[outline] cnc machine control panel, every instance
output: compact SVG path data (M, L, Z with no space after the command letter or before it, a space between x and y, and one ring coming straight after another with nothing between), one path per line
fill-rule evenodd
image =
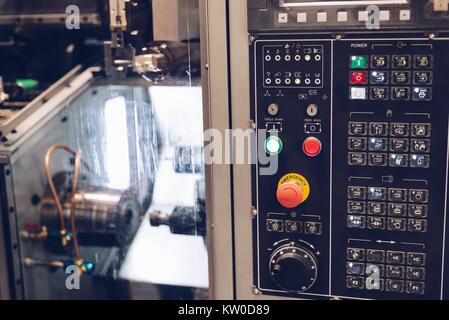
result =
M253 204L258 213L253 222L254 285L264 294L304 298L324 298L333 297L367 299L449 299L447 247L448 155L449 92L447 76L449 72L449 38L439 37L430 39L420 32L406 34L392 33L346 34L343 38L334 35L287 33L278 34L256 34L250 46L252 97L252 115L259 131L266 129L265 152L278 160L278 170L272 175L261 174L262 163L253 167Z

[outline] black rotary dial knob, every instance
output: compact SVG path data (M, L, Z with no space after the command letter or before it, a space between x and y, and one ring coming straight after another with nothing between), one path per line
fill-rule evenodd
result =
M270 261L270 273L275 283L283 290L291 292L303 292L312 287L316 280L318 271L317 261L315 255L310 251L302 247L291 245L278 248L272 255Z

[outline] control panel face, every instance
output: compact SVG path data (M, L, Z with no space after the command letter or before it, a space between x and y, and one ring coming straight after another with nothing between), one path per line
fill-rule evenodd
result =
M449 39L430 40L417 38L326 39L298 39L293 36L259 36L251 46L252 79L252 115L259 131L264 130L266 137L264 144L265 152L278 160L278 170L273 174L262 174L263 164L256 165L253 174L253 204L258 213L253 222L254 256L254 284L263 294L307 298L333 297L371 299L449 299L448 263L444 250L447 246L448 144L449 91L447 87Z

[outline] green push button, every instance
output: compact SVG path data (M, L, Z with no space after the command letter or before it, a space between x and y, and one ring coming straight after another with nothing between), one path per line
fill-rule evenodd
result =
M280 154L283 148L283 143L281 139L276 136L271 136L267 138L265 142L265 151L270 155L276 155Z
M351 59L351 68L354 69L366 69L368 66L367 61L367 57L365 56L352 56Z

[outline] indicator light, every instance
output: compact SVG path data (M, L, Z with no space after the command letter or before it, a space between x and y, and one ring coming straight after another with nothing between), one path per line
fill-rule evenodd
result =
M351 68L354 69L366 69L368 66L367 61L367 57L365 56L352 56L351 59Z
M267 138L265 142L265 151L270 155L276 155L280 154L283 148L283 144L281 139L276 136L271 136Z

